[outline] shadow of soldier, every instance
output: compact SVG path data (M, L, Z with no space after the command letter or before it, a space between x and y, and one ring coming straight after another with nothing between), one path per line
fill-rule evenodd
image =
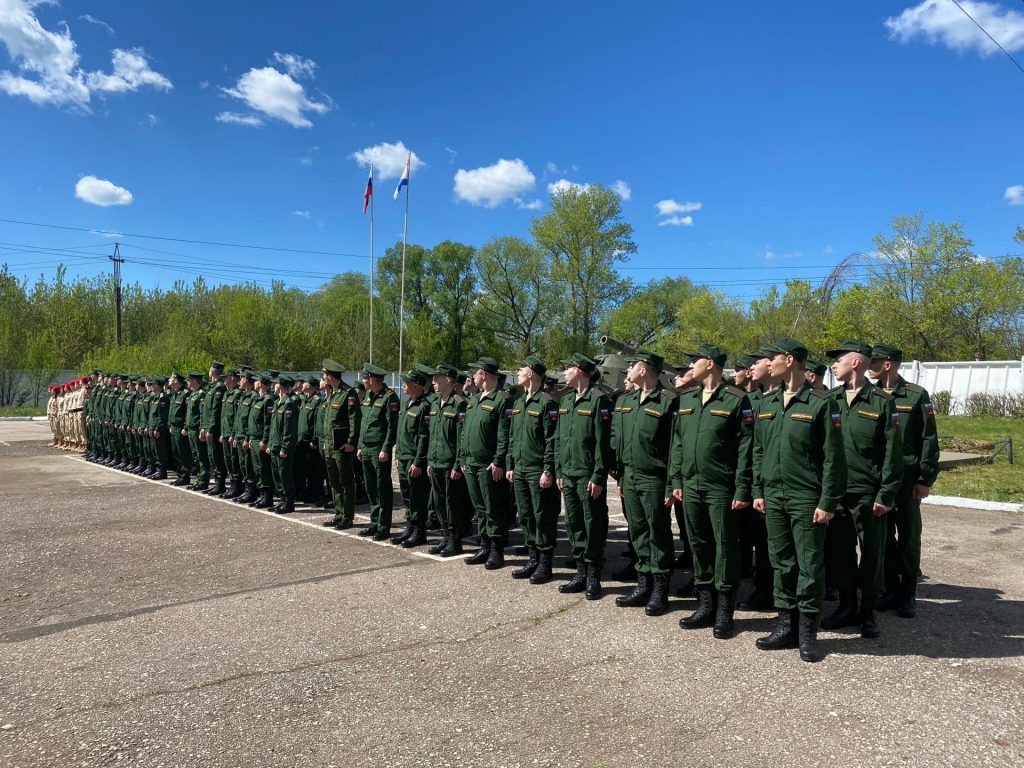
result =
M1010 658L1024 656L1024 601L1004 599L1001 590L925 581L919 584L917 595L917 616L913 619L901 619L894 612L878 613L881 637L871 640L860 638L857 628L849 628L850 632L821 632L818 643L825 654L873 655L878 656L915 655L938 659Z

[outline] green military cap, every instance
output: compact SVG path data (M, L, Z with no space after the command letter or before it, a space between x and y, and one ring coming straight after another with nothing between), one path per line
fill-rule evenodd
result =
M89 375L101 375L102 372L98 369L92 369Z
M456 379L457 383L461 384L465 383L466 380L470 378L470 374L466 371L459 370L461 371L457 371Z
M428 379L437 373L436 370L422 363L415 363L412 369L421 372Z
M754 362L759 358L750 354L744 354L739 356L733 365L734 370L744 370L749 369Z
M240 370L236 368L225 371L225 375L228 376L238 377L240 374Z
M204 374L193 370L188 372L187 378L192 379L196 379L202 381L204 378Z
M529 355L517 362L518 365L530 368L533 371L539 376L542 377L546 374L547 368L540 358L534 355Z
M828 365L812 357L807 357L805 364L805 369L813 372L820 377L824 376L828 369Z
M280 373L277 378L279 383L283 385L289 386L294 385L295 379L291 374Z
M311 385L319 388L320 384L320 377L313 375L307 377L306 381Z
M561 365L565 367L576 367L586 373L591 374L597 369L597 363L591 358L580 353L574 353L566 360L562 360Z
M856 352L870 358L872 353L872 347L865 342L858 340L848 339L840 342L839 346L826 352L826 356L832 359L836 359L846 352Z
M222 362L215 360L211 362L211 369L219 371L223 371L225 366Z
M490 374L499 374L499 365L495 359L488 357L482 357L468 367L470 370L481 369Z
M693 366L693 357L689 354L684 354L679 363L674 366L678 375L680 375Z
M240 369L240 378L244 378L248 379L252 381L256 379L256 373L251 369L247 367Z
M697 346L695 350L686 353L689 358L696 359L702 358L712 360L716 365L721 366L725 364L727 357L726 352L718 345L707 343L702 343Z
M441 362L435 366L435 375L441 375L449 377L454 380L458 380L461 372L454 366L446 362Z
M561 377L546 375L544 378L544 386L557 386Z
M770 353L766 356L772 357L778 354L785 354L794 357L797 361L801 362L805 361L808 354L808 350L804 344L796 339L788 336L778 337L773 343L761 348Z
M322 362L322 372L339 377L343 375L344 369L342 365L331 359L325 358Z
M176 378L184 382L185 376L178 370L176 369L172 371L171 376L172 378Z
M252 367L250 365L246 364L241 364L237 367L240 373L244 371L252 371Z
M413 369L400 375L401 380L405 382L413 382L422 386L426 384L428 379L427 375L421 371Z
M153 377L152 383L156 385L163 386L167 386L167 379L164 377Z
M273 377L271 376L269 372L259 372L256 377L261 383L267 386L271 385L273 381Z
M901 349L893 345L881 343L873 345L870 356L874 359L890 360L897 363L902 362L903 357L903 353Z
M384 369L371 363L367 362L363 364L362 373L365 378L367 376L382 377L386 376L388 372Z
M271 369L267 371L267 372L272 379L276 378L280 375L280 371L272 369Z
M759 346L752 355L755 361L758 359L769 359L777 353L769 346Z
M664 367L664 358L656 353L640 348L632 358L630 358L632 362L642 362L660 372Z

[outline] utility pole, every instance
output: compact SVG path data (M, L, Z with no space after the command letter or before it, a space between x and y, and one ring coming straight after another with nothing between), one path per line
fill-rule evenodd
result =
M113 255L108 257L114 264L115 318L115 337L117 346L121 346L122 342L121 320L122 312L121 273L120 266L124 263L124 259L120 256L119 247L119 243L115 242L115 246Z

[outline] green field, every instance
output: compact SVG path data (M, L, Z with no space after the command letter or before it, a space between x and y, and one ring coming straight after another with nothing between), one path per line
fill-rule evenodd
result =
M984 446L984 442L1001 441L1011 437L1016 455L1014 465L1009 464L1005 449L1000 452L991 464L968 465L941 472L933 490L934 494L1002 501L1024 503L1024 420L1007 417L984 417L938 416L937 423L942 449L971 453L992 454L996 449Z
M11 416L46 416L46 408L44 404L42 407L24 406L0 406L0 417Z

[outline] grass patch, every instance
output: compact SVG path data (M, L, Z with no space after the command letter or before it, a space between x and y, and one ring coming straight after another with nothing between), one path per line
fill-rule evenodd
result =
M46 406L37 407L26 405L24 406L0 406L0 417L11 416L46 416Z
M932 490L934 494L998 501L1024 503L1024 420L1009 417L979 416L937 416L937 428L941 438L940 447L944 450L955 450L960 452L990 454L994 452L993 442L1012 438L1015 454L1015 464L1009 464L1005 449L998 454L992 463L963 466L941 472Z

